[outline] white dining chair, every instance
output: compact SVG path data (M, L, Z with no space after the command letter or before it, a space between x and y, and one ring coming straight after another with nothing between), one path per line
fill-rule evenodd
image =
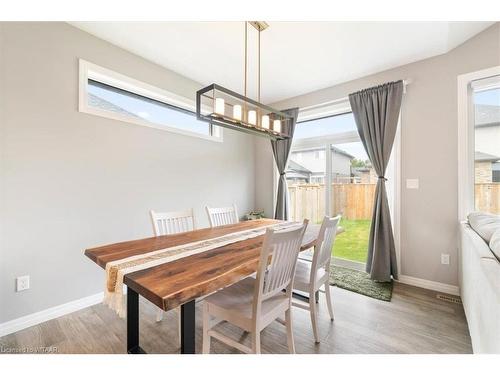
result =
M285 324L287 332L287 343L290 353L295 353L292 328L291 303L293 282L297 260L305 230L308 223L306 219L298 228L278 231L268 228L265 235L261 252L256 278L248 277L205 298L203 304L203 353L210 353L211 337L216 339L245 353L261 353L260 332L275 320ZM251 348L240 343L213 329L221 321L226 321L241 328L251 334ZM285 323L279 318L285 314Z
M193 209L183 211L167 212L156 212L152 210L150 212L152 222L155 235L156 236L166 235L180 233L195 230L195 225Z
M235 204L231 205L233 206L227 207L222 207L218 208L206 206L206 210L209 220L210 226L215 227L230 224L235 224L239 222L239 218L237 212L237 208Z
M327 306L331 320L334 321L334 315L330 287L330 268L333 244L337 233L337 228L341 218L340 215L333 218L325 217L321 226L315 248L313 254L312 261L298 260L297 265L293 289L297 291L308 293L309 297L309 304L293 302L293 306L308 310L310 311L311 320L315 342L320 342L317 324L317 306L315 296L317 292L325 292L326 298ZM324 285L324 291L319 288Z
M195 230L195 223L193 208L184 211L166 212L157 212L153 210L150 211L150 215L155 236L158 236L174 234ZM156 317L156 321L158 322L162 320L164 311L158 307ZM178 308L178 314L180 318L180 312ZM180 327L179 329L179 336L180 334Z

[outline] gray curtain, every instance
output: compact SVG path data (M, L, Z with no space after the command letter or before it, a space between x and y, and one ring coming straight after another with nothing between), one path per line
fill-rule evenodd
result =
M372 279L379 281L390 281L392 276L397 279L397 265L393 233L385 183L386 182L385 173L392 149L397 128L403 92L403 81L397 81L360 91L349 95L350 102L359 134L362 142L374 169L378 176L375 195L374 210L372 216L366 269Z
M289 220L289 213L288 190L285 172L286 167L292 145L292 141L298 115L299 109L297 108L281 111L293 117L289 130L290 138L279 140L271 140L271 142L274 158L280 175L279 178L274 219L285 220Z

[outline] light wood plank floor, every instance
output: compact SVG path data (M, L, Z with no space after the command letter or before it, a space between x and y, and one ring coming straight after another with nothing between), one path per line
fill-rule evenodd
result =
M312 333L309 312L295 308L293 318L296 349L298 353L471 353L472 349L465 316L461 305L438 300L435 292L396 283L391 303L376 300L332 286L336 321L330 322L323 294L319 305L319 326L322 342L315 345ZM103 305L96 305L0 338L1 352L41 347L55 347L58 353L125 353L126 331L125 321L117 317L115 313ZM162 322L155 322L155 310L152 305L143 301L141 305L141 345L148 353L178 353L176 311L167 312ZM275 321L262 332L262 353L287 353L285 328ZM249 338L240 330L226 323L221 323L218 329L249 346ZM234 349L212 339L212 353L239 353ZM201 353L201 303L197 303L197 351Z

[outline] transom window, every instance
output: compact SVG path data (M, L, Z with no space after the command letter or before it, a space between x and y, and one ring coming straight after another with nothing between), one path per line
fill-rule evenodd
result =
M342 113L344 114L330 115L330 116L317 119L310 119L302 121L299 120L299 124L296 128L294 134L294 139L300 139L321 136L328 136L345 133L351 133L357 131L356 125L354 121L352 113Z
M219 127L197 120L194 109L195 103L191 100L152 86L90 63L80 60L80 111L97 115L121 121L203 138L214 140L221 140L221 131Z

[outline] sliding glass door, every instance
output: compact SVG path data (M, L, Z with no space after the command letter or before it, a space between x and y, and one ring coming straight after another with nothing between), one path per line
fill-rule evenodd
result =
M376 181L377 177L372 168L358 135L352 112L324 118L300 122L297 125L287 171L291 209L291 219L300 221L307 217L312 223L320 223L325 215L331 216L342 215L341 226L344 231L338 235L332 252L335 262L340 265L363 270L366 257Z
M368 157L360 140L356 135L356 139L352 138L349 142L335 143L331 145L332 153L332 166L331 170L332 178L330 198L331 206L330 212L331 216L342 215L341 225L344 231L337 237L333 252L337 262L349 267L363 269L366 261L369 235L377 176L372 167ZM344 160L349 158L349 176L345 175L342 170L346 164Z

